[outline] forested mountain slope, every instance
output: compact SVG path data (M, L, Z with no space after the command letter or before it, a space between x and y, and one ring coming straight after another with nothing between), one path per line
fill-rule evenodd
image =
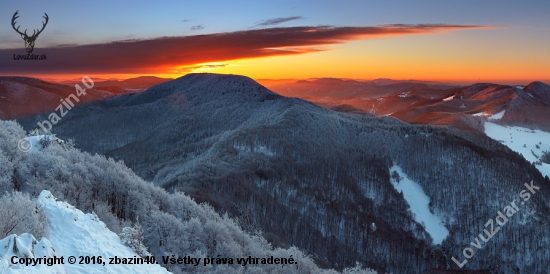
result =
M26 135L21 127L14 122L0 120L0 191L19 191L36 197L42 192L41 204L49 220L49 233L43 230L38 210L25 195L13 195L24 203L14 202L10 204L32 206L6 206L4 199L0 199L0 216L10 222L0 222L0 239L6 237L5 232L19 234L32 233L38 237L51 237L53 243L58 245L58 255L71 255L96 249L90 256L99 256L101 251L114 256L108 249L117 247L115 242L110 244L104 239L114 239L110 232L102 229L100 224L88 225L95 213L113 232L120 233L125 226L137 227L131 223L139 219L143 233L143 243L162 265L174 273L276 273L282 271L286 273L338 273L333 270L323 270L316 266L312 259L293 246L288 249L274 248L259 234L249 234L242 231L239 225L225 215L219 215L208 204L198 204L188 196L180 192L170 193L141 179L123 164L99 155L92 156L66 145L51 144L43 150L25 153L18 150L17 142ZM164 263L163 256L176 259L185 257L200 258L231 258L234 263L197 265L186 263ZM293 258L295 264L239 264L235 259L249 257L261 258ZM49 190L56 197L67 202L92 215L84 216L66 203L57 203L43 190ZM77 265L66 270L81 273L97 273L97 268ZM356 267L343 273L374 273L369 270ZM14 253L5 246L0 251L4 254ZM4 262L0 262L0 267L9 267ZM36 220L31 227L28 220ZM73 238L72 242L64 237ZM12 194L3 194L2 198ZM43 256L52 256L51 252ZM12 218L14 214L21 217Z
M33 116L45 112L57 112L60 117L62 114L60 108L63 107L63 113L73 105L78 105L83 103L96 101L115 96L113 92L95 89L88 89L87 93L81 97L76 95L74 84L70 86L48 82L32 78L25 77L5 76L0 76L0 119L16 119L24 117ZM69 107L62 106L61 99L66 99L71 95L73 96L64 103ZM78 83L82 89L84 87L83 83ZM93 85L93 83L86 82L87 85Z
M260 228L274 245L286 247L295 245L313 255L319 264L340 269L359 261L372 268L397 273L417 273L431 269L458 269L451 256L463 261L462 252L483 229L484 224L514 199L518 200L525 183L532 181L540 188L499 233L470 259L464 268L512 273L544 272L549 270L550 253L545 251L550 239L543 227L549 224L550 181L543 178L538 170L519 155L501 144L483 135L421 125L410 125L393 118L335 112L302 100L279 96L245 77L229 75L191 74L181 78L155 86L139 94L129 95L74 109L53 129L61 139L74 140L77 147L121 159L140 176L170 191L183 191L200 202L208 202L217 210L238 217L242 225L250 231ZM430 210L441 219L450 233L441 245L434 245L423 227L415 221L402 194L396 191L390 181L390 168L397 164L409 177L420 185L430 200ZM29 130L45 116L22 121Z

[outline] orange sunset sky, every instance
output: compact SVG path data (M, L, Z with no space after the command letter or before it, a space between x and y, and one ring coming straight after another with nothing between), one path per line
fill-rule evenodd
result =
M453 82L491 82L524 84L536 80L549 82L550 78L550 3L543 1L413 1L397 1L299 1L262 2L236 1L206 1L199 3L184 1L159 1L144 3L138 7L129 1L82 3L16 1L4 4L0 14L0 68L0 75L19 75L54 80L79 78L85 75L97 78L111 78L122 79L146 75L175 78L191 72L206 72L240 74L257 79L297 79L327 77L358 79L392 78ZM26 54L23 41L10 24L16 10L20 12L15 25L30 31L42 26L44 12L48 12L49 22L37 40L33 54L46 54L48 59L44 61L30 61L14 60L14 56Z

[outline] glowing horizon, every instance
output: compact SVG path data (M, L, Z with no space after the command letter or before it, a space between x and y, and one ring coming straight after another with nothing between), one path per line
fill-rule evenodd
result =
M358 1L342 4L331 2L301 3L283 2L276 5L270 2L245 3L250 9L236 10L228 3L220 2L215 5L200 3L167 3L139 8L124 0L105 10L101 4L87 5L87 12L104 15L105 20L97 21L92 18L75 16L75 11L82 9L82 3L34 3L24 0L19 3L6 4L0 15L8 23L15 10L19 10L18 24L29 29L39 24L44 11L48 11L50 22L38 39L33 53L48 55L48 61L16 61L12 56L24 54L23 42L7 23L0 29L0 75L25 76L58 81L81 78L84 74L99 79L115 79L122 80L146 75L164 78L177 78L189 73L204 72L244 75L254 79L283 79L338 78L368 80L382 78L459 83L490 82L512 84L527 84L534 81L550 82L550 20L544 11L550 4L543 1L526 5L490 0L480 3L468 0L460 4L423 0L413 4L402 0L374 4ZM475 3L477 9L468 8Z

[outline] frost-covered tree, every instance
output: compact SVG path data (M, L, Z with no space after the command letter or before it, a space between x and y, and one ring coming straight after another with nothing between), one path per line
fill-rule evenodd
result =
M44 213L35 200L30 198L30 195L15 191L12 192L6 192L0 199L0 239L11 234L16 234L20 235L24 233L30 233L39 239L47 235L48 229L47 219Z
M106 203L102 201L95 201L93 207L93 211L108 228L113 232L118 234L122 233L122 228L131 226L131 222L117 218L112 212L111 207Z
M139 255L142 257L152 256L147 250L147 248L143 244L143 238L144 240L142 228L139 222L139 217L136 217L136 222L130 227L124 227L121 234L119 234L122 243L129 247Z
M355 267L353 267L345 268L342 273L345 274L376 274L377 272L372 270L364 269L361 263L357 262L356 263Z
M17 187L18 183L13 175L15 169L15 165L22 153L18 148L20 140L25 136L25 132L20 125L13 121L6 121L0 120L0 189L0 193L4 193L6 191L10 191Z

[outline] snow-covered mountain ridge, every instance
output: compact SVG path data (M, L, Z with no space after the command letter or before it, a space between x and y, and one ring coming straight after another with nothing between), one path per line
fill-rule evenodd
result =
M58 196L62 193L71 193L71 203L85 210L95 209L90 199L82 201L80 193L96 193L118 218L132 221L137 214L143 222L146 245L157 257L177 249L182 254L199 249L205 254L217 256L222 249L229 256L253 255L238 237L233 241L237 248L226 249L216 234L234 225L209 225L212 215L196 221L192 215L182 213L178 203L187 199L177 192L183 192L200 202L206 202L222 214L226 213L251 234L258 229L264 232L267 241L277 247L296 246L310 254L322 267L343 269L358 261L381 272L420 273L425 270L452 267L451 257L461 252L463 244L471 242L471 230L477 231L477 223L492 217L501 200L509 200L511 191L523 182L533 180L545 186L550 184L537 169L523 158L487 136L445 128L407 124L390 117L377 118L363 114L350 114L328 110L299 99L282 97L270 92L250 79L240 76L194 74L153 87L143 93L121 97L85 107L75 107L54 129L63 140L73 140L78 147L93 154L97 152L122 161L138 175L173 194L168 196L141 185L127 190L123 188L141 180L134 175L120 188L120 179L127 175L109 171L104 162L51 150L47 160L29 156L24 165L17 166L17 175L33 182L25 185L30 192L45 182L67 182L37 189L49 189ZM507 236L522 242L512 254L501 255L498 250L508 250L507 240L493 241L494 248L484 250L485 254L468 263L467 269L500 272L513 268L532 273L547 270L547 253L532 253L533 261L521 261L519 257L548 243L539 225L530 220L524 225L510 221ZM422 188L429 201L428 208L449 232L440 244L433 245L427 230L415 219L405 198L391 185L391 167L393 163ZM550 210L544 202L550 195L549 187L543 187L530 205L544 225L548 220L543 216ZM179 246L168 246L158 231L183 239ZM150 214L147 209L141 209L152 201L162 214ZM197 226L204 229L204 239L196 240ZM182 219L181 225L172 225L173 216Z

